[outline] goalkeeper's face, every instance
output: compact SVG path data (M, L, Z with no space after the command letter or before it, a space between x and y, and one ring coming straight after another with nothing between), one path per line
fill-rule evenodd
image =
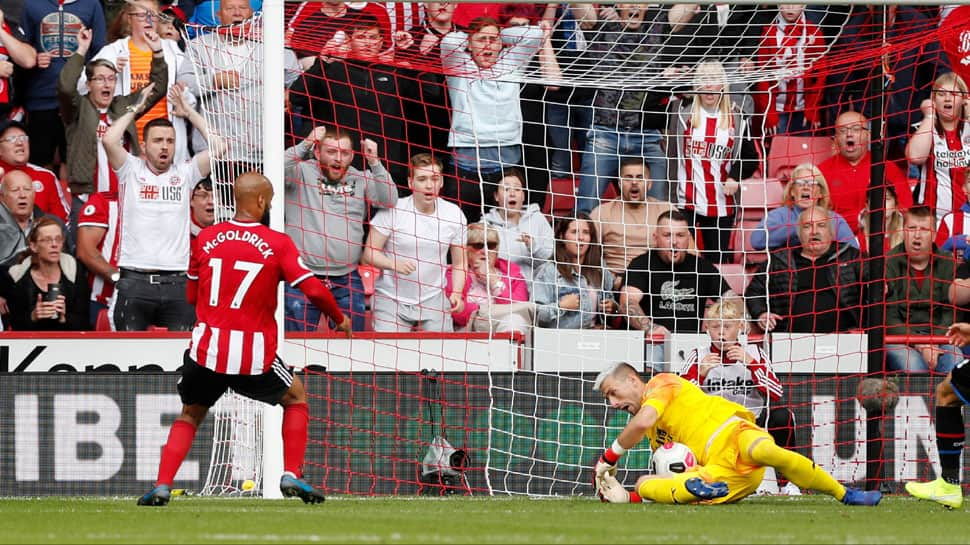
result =
M611 408L624 411L632 415L636 415L640 408L643 394L644 383L634 374L624 374L620 376L611 376L606 378L601 385L601 392Z

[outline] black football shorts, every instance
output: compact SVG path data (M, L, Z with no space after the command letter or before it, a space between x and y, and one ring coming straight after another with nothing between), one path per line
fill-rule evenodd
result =
M278 356L274 358L273 364L268 372L257 375L235 375L218 373L202 366L192 359L187 349L183 358L183 364L177 388L183 405L202 405L211 408L225 392L229 388L246 397L272 405L278 404L293 382L293 371L282 362Z

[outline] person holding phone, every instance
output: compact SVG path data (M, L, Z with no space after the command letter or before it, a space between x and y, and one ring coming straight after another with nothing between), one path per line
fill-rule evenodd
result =
M7 301L9 312L6 324L16 331L80 330L86 329L86 299L78 290L76 260L64 250L66 236L62 223L51 217L41 217L27 236L28 246L0 280L0 293Z

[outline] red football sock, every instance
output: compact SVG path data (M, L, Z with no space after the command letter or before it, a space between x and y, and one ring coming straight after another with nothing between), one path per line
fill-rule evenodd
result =
M177 419L172 426L166 443L162 451L156 486L163 484L172 486L176 474L180 466L190 449L197 429L186 421Z
M309 418L309 408L307 403L296 403L284 407L282 426L283 458L284 471L292 473L300 478L307 442Z

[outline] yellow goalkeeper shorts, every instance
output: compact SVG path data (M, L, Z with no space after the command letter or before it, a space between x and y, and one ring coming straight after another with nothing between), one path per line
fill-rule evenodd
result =
M725 482L728 486L729 494L721 498L710 500L706 500L700 503L719 504L737 502L756 491L764 478L765 467L753 465L742 462L740 453L751 446L755 441L762 438L772 441L774 440L768 432L752 423L743 420L722 430L711 444L709 448L710 455L705 466L698 466L684 473L668 478L678 483L681 488L686 480L698 476L707 482ZM647 497L642 489L639 489L640 496Z

